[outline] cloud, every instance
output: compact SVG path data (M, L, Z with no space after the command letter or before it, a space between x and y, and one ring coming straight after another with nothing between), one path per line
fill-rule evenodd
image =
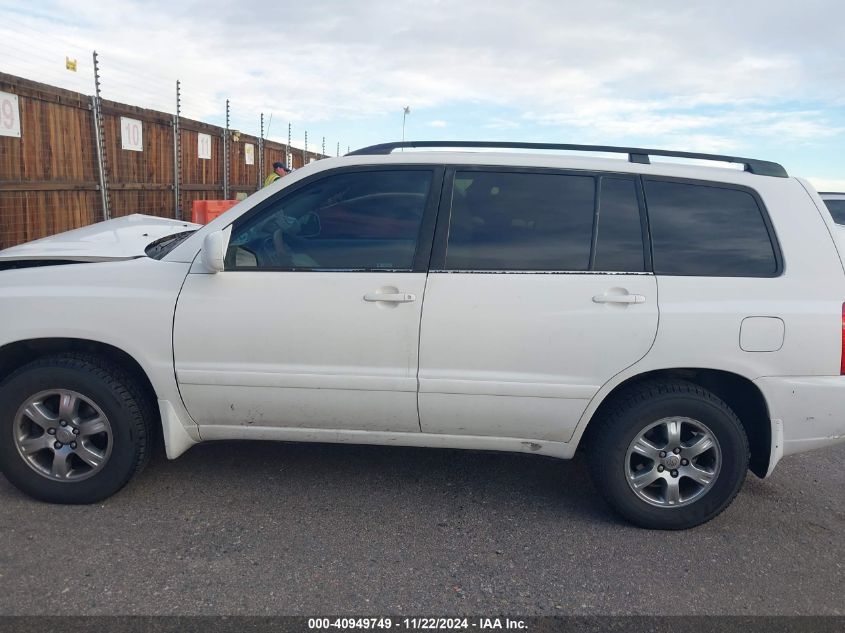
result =
M273 113L277 133L287 121L354 126L381 117L396 129L394 114L410 103L415 113L468 104L482 104L490 114L459 127L449 114L449 129L467 137L489 130L529 132L539 126L547 136L620 144L645 139L652 144L716 151L733 151L771 142L812 143L842 135L844 122L833 113L845 103L845 56L840 32L845 16L845 4L835 0L808 0L804 3L693 1L680 4L646 0L635 5L623 0L599 0L586 4L526 0L518 5L502 0L421 3L411 0L372 0L354 3L331 0L286 4L281 11L268 11L266 2L215 0L187 3L158 0L48 0L33 7L9 0L0 0L3 16L0 33L9 52L3 70L90 92L90 63L74 77L55 68L67 53L86 61L95 47L101 54L104 97L173 111L175 78L182 79L183 114L195 118L219 117L228 96L234 116L257 123L259 112ZM429 126L438 128L442 118L433 118ZM369 130L370 137L388 132Z
M814 177L809 177L808 179L818 191L827 192L845 192L845 179L833 179Z
M521 127L520 123L512 119L508 119L500 117L494 117L487 120L483 125L484 128L498 130L508 130L517 129Z
M433 120L428 123L429 127L439 128L443 128L447 127L448 123L446 121L437 119L439 120Z

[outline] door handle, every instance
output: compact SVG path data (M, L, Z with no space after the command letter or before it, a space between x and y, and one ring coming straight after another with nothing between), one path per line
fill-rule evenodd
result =
M368 302L406 303L415 301L416 297L414 294L397 292L399 293L368 293L363 296L363 299Z
M646 297L642 295L634 294L624 294L620 295L597 295L592 298L592 301L596 303L607 303L630 304L634 304L645 303Z

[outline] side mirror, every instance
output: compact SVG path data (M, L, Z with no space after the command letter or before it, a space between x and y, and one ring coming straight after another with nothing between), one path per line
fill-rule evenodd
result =
M209 234L204 238L201 256L203 265L209 272L216 273L224 271L225 267L224 262L232 227L228 227L225 229L215 231Z
M301 226L299 234L300 237L315 237L319 235L321 231L320 217L314 212L309 212L300 219Z

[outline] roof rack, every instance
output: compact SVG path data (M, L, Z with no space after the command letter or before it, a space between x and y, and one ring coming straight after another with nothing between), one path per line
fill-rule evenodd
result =
M376 155L391 154L395 149L408 148L478 148L562 150L618 153L627 153L629 161L633 163L650 164L650 156L663 156L716 161L742 164L746 172L761 175L786 178L788 175L784 167L777 163L761 160L723 155L653 149L593 145L515 142L472 141L405 141L379 144L361 148L346 155Z

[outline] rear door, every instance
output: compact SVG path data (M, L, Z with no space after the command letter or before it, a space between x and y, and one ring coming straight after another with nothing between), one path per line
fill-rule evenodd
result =
M423 432L568 441L589 400L608 379L645 356L655 338L658 320L656 282L650 271L642 198L636 177L624 174L600 174L577 171L464 167L448 170L424 307L420 340L419 405Z

